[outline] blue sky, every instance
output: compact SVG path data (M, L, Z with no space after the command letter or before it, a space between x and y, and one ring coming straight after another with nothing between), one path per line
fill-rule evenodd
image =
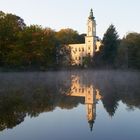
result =
M27 25L34 24L42 25L44 27L49 27L56 30L57 31L63 28L71 28L78 31L80 33L86 33L86 26L87 18L89 14L91 8L93 8L93 10L97 25L97 35L102 38L103 35L109 26L110 24L114 24L121 38L122 37L127 34L125 33L132 32L139 32L140 34L140 0L0 0L0 10L7 13L12 13L17 15L24 19L24 20Z

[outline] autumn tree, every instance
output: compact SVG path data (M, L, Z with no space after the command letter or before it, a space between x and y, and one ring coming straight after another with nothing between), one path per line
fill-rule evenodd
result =
M56 37L61 44L68 44L79 43L80 42L79 39L81 39L79 36L78 32L72 29L68 28L64 29L62 29L56 33Z
M43 67L48 67L55 64L55 60L56 46L55 32L52 29L48 28L43 28L40 26L36 25L32 25L30 26L25 28L22 34L22 52L24 53L23 56L24 64L25 66L38 67L38 68Z
M5 14L5 13L1 11L0 14L0 64L1 66L8 65L11 63L13 63L13 61L17 61L16 59L12 61L12 59L13 59L19 54L17 54L17 50L18 46L17 43L19 39L20 34L24 28L25 26L24 20L18 16L11 14Z

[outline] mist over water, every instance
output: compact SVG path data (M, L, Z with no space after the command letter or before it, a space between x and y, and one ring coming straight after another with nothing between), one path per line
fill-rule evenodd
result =
M78 71L73 71L45 72L34 72L4 73L0 73L0 139L5 140L31 139L32 140L47 139L54 140L58 138L65 139L73 139L77 138L82 139L105 139L103 138L114 139L133 139L137 140L140 136L138 132L140 124L139 122L140 110L140 72L134 71L127 71L97 70L99 71L85 70ZM123 134L119 129L125 129Z

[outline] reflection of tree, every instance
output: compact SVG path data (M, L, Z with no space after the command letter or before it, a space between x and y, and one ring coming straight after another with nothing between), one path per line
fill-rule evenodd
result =
M70 98L66 96L64 96L61 98L61 102L58 103L58 105L61 109L65 108L63 109L72 109L73 107L77 107L79 103L82 103L83 105L84 101L82 98L78 98L78 99L75 97Z
M136 92L128 92L124 94L122 94L120 95L123 103L124 103L128 106L129 110L134 110L134 108L139 108L140 110L140 97L139 90L138 88Z
M62 108L70 109L77 106L81 101L82 104L82 100L74 97L73 98L69 98L64 95L58 94L40 93L40 95L36 96L35 93L31 96L30 95L30 99L28 99L28 96L23 98L24 94L19 96L14 93L10 95L13 97L6 96L7 99L0 97L0 119L0 130L2 130L6 128L11 128L15 126L23 121L25 116L28 115L32 117L38 116L41 112L46 112L53 111L58 105L61 109ZM18 96L18 98L15 97Z
M21 98L21 94L19 92L19 96L18 94L15 94L13 97L13 94L8 96L0 97L0 115L1 113L0 118L0 130L2 130L6 128L11 128L16 125L20 123L24 120L25 114L23 106L23 102Z
M117 103L120 101L121 101L126 104L129 108L129 109L140 108L140 93L139 95L140 85L139 87L140 80L139 73L135 72L131 72L111 71L100 71L98 75L94 75L93 83L96 83L96 86L100 89L102 97L102 102L104 106L104 107L109 114L110 116L114 116L115 112L117 109L119 104Z
M0 130L6 129L7 128L11 128L24 121L24 117L27 115L31 117L33 117L37 116L42 112L46 112L53 111L57 106L63 109L63 108L70 109L77 106L79 103L83 103L83 99L78 99L74 97L73 98L69 98L64 94L63 93L67 91L69 88L69 83L67 82L63 79L58 79L56 78L51 81L44 83L46 84L42 86L43 83L33 83L32 81L32 84L29 89L26 87L23 88L22 86L26 86L24 85L20 85L20 90L19 87L15 86L11 89L11 88L7 90L6 88L1 92L0 97Z
M109 114L110 116L114 116L115 112L117 110L119 103L118 105L118 101L122 101L123 103L127 105L129 110L134 110L134 108L139 108L140 110L140 96L139 91L138 89L134 89L132 90L136 90L138 91L134 92L127 87L128 88L123 87L123 89L124 91L117 92L116 88L113 92L113 90L108 92L109 93L104 92L103 95L102 102L104 106L104 107Z
M103 97L102 102L104 106L104 107L109 114L110 116L114 116L116 110L118 106L118 100L116 95L112 93L108 93Z

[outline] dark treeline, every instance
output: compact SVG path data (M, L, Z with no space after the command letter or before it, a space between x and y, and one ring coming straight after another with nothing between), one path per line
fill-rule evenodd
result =
M50 28L44 28L40 26L36 25L32 25L28 26L24 23L24 21L21 17L11 14L7 14L1 11L0 12L0 68L8 69L29 70L46 70L50 68L56 68L69 66L72 63L65 62L66 56L70 56L70 51L68 47L65 47L65 44L74 43L84 43L84 38L85 34L80 34L76 31L72 29L68 28L66 29L62 29L57 32ZM126 35L123 39L119 39L118 34L114 26L110 25L103 37L101 51L95 54L93 61L90 61L89 65L95 68L105 68L103 67L110 68L129 68L140 69L140 34L136 33L130 33ZM70 57L68 61L71 61Z
M23 19L18 16L11 14L5 14L5 13L1 11L0 14L0 67L8 68L29 69L35 69L46 70L46 69L51 67L55 68L58 64L59 55L58 50L60 50L63 46L63 44L75 43L79 43L84 42L84 34L79 35L77 31L74 30L69 28L65 29L61 29L61 30L57 32L50 28L44 28L40 26L36 25L34 25L26 26ZM60 64L62 62L60 61L59 61Z
M124 37L121 40L119 37L114 25L110 25L103 37L101 48L99 52L95 53L94 64L97 67L114 68L123 68L140 69L140 34L138 33L129 33Z

